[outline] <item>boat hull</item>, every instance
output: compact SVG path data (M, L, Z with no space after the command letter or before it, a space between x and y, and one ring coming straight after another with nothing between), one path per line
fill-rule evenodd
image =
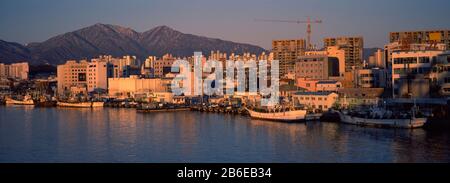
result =
M80 108L91 108L92 106L92 102L83 102L73 103L61 102L57 102L57 106L60 107L65 107Z
M21 101L12 99L7 99L5 102L6 105L34 105L34 101L32 100Z
M250 110L248 110L250 117L255 119L259 119L266 120L275 121L292 122L301 121L305 120L306 112L306 110L289 111L283 112L267 113L263 113Z
M338 112L340 120L343 123L366 126L382 127L389 128L406 128L410 129L415 128L419 128L424 126L427 120L427 118L423 118L401 119L372 119L357 117L352 116L341 113L343 112Z

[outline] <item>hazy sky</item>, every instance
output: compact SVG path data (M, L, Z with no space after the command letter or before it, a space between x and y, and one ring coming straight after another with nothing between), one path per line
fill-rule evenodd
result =
M284 39L305 38L306 25L279 23L255 22L254 18L271 19L304 19L308 16L324 20L322 25L313 25L313 42L321 47L323 37L336 36L365 36L365 47L380 47L387 42L389 32L394 31L425 29L450 29L450 0L444 0L225 0L125 0L0 0L0 39L15 42L24 43L45 41L50 37L97 23L115 24L132 28L140 32L145 31L159 25L166 25L182 32L224 39L239 42L255 44L270 49L272 39Z

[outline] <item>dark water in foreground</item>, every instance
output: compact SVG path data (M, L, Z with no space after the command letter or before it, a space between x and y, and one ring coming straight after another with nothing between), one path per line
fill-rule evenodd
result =
M323 122L311 122L300 124L291 124L253 120L242 116L193 112L159 113L145 114L137 113L132 109L78 109L11 107L0 106L0 162L183 162L348 162L450 162L450 132L427 131L422 129L410 130L378 129Z

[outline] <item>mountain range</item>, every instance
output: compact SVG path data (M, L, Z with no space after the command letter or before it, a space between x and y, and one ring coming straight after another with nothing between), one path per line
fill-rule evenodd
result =
M23 61L27 61L33 65L48 64L55 65L60 64L72 59L76 60L93 58L102 55L111 55L117 57L125 55L132 55L136 56L140 59L144 59L151 55L159 57L167 53L177 56L192 56L195 51L202 51L205 56L209 54L211 50L220 50L221 52L241 54L247 52L258 54L266 50L261 47L249 44L237 43L229 41L183 33L166 26L159 26L144 32L138 32L132 29L110 24L97 24L77 30L53 37L43 42L37 43L31 43L25 46L17 43L4 41L0 40L0 62L5 63L11 63Z

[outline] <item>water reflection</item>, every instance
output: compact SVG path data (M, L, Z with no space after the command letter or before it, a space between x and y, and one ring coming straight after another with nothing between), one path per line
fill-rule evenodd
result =
M294 124L255 120L241 116L194 112L160 113L137 113L132 109L80 109L9 107L0 106L0 162L450 162L450 139L447 133L426 131L421 129L411 130L397 130L368 128L324 122L313 122Z

